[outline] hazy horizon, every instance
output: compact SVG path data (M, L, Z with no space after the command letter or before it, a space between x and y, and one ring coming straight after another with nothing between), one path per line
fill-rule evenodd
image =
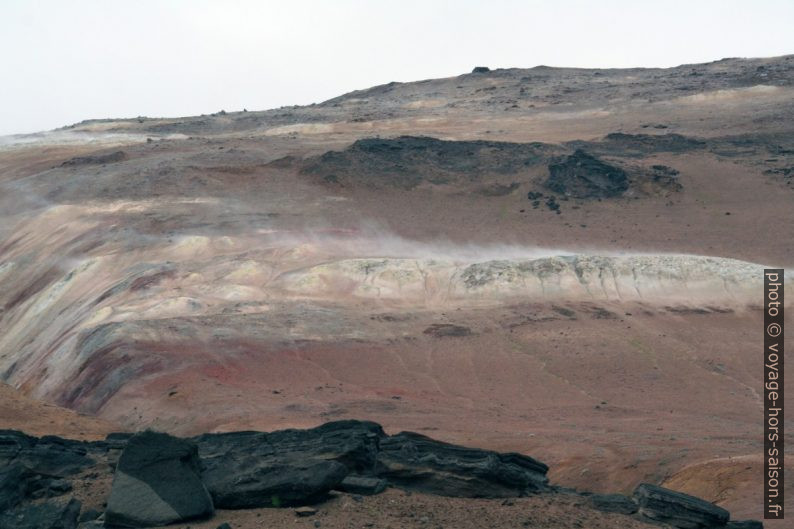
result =
M404 82L459 75L478 65L496 68L547 66L615 68L632 67L666 67L717 60L728 57L767 57L794 53L794 40L787 25L794 19L794 3L778 1L755 2L604 2L597 5L580 1L554 2L390 2L375 4L352 0L329 3L315 2L189 1L110 3L88 0L72 2L7 0L0 7L0 44L6 52L6 71L10 73L0 86L0 136L54 129L88 119L185 116L316 103L350 91L395 81Z

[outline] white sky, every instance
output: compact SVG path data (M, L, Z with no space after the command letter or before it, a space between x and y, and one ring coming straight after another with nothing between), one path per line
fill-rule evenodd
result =
M537 65L596 67L667 66L733 57L759 57L794 53L794 1L695 1L561 1L431 1L378 1L328 0L324 1L78 0L0 0L0 135L45 130L91 118L195 115L222 110L260 110L284 105L316 103L345 92L388 82L451 76L470 71L475 64L495 67L531 67Z

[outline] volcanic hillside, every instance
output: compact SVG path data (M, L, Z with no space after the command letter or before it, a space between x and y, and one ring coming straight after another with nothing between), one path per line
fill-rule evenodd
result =
M0 377L23 399L38 399L134 430L150 427L181 435L241 429L273 430L348 418L376 420L390 431L411 430L459 444L531 454L549 463L553 482L600 491L630 491L641 481L671 485L724 505L738 516L760 518L761 286L764 266L791 268L794 260L794 55L768 59L731 59L667 69L592 70L544 67L490 71L411 83L389 83L309 106L170 119L91 120L46 133L0 138Z

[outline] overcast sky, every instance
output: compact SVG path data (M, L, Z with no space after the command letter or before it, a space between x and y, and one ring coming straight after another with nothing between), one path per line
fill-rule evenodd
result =
M323 1L79 0L0 0L0 135L46 130L91 118L195 115L222 110L260 110L284 105L317 103L345 92L391 81L408 81L457 75L479 65L495 67L530 67L538 65L593 67L668 66L733 57L758 57L794 53L794 1L655 1L462 1L373 1L331 0Z

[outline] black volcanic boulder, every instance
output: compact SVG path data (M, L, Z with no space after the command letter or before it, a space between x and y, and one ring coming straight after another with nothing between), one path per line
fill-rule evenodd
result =
M194 443L165 434L148 431L132 436L124 449L117 466L104 520L109 527L149 527L211 516L214 510L211 498L200 478L197 447Z
M549 176L544 185L551 190L567 196L584 199L593 198L606 198L619 196L629 189L629 182L626 172L619 167L606 163L578 148L574 153L563 160L549 165Z
M377 475L384 478L397 487L440 495L462 497L512 497L549 490L546 465L530 457L514 453L501 453L458 446L437 441L416 433L404 432L381 440Z
M730 515L728 511L699 498L651 484L639 484L632 495L639 506L639 513L644 516L653 520L660 521L681 529L704 529L724 526L728 522Z
M349 472L370 473L375 466L379 440L386 435L380 426L372 422L348 420L328 423L308 430L289 429L270 433L256 432L239 432L219 434L206 434L195 438L202 461L202 477L218 508L250 508L300 504L313 501L339 485Z
M0 513L0 529L76 529L77 521L82 504L74 498L66 502L50 502L33 504L20 508Z

